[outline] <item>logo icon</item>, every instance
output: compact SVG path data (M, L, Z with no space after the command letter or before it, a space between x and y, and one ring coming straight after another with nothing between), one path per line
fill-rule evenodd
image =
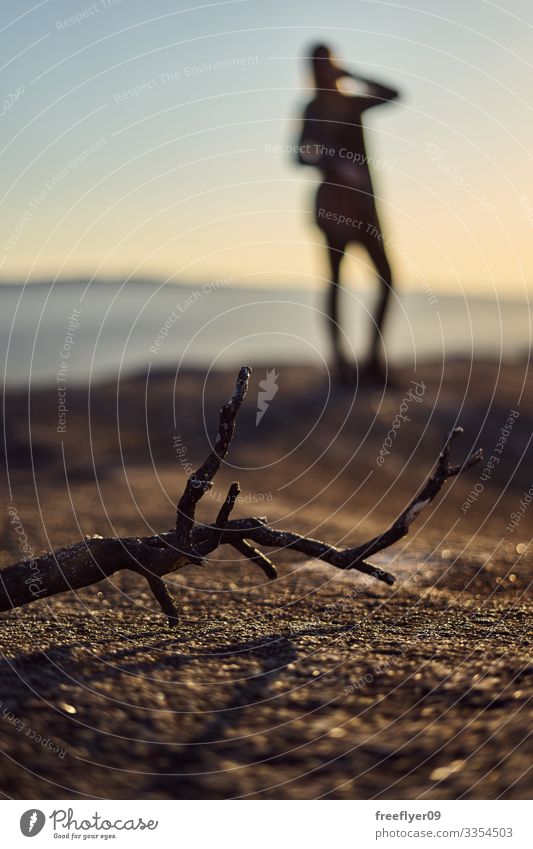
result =
M37 809L30 809L22 814L20 821L20 829L23 835L27 837L32 837L37 835L44 827L46 820L45 814L41 811Z
M266 379L259 381L259 386L260 390L258 394L258 401L256 419L256 425L257 427L266 412L270 403L275 396L278 390L277 380L279 376L275 369L267 370Z

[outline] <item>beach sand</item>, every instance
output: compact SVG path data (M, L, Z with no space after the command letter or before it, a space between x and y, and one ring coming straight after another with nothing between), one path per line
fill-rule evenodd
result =
M455 361L396 372L397 387L386 394L365 386L353 391L330 387L326 372L289 366L278 368L278 392L256 427L258 385L267 370L256 367L228 460L200 507L199 517L212 522L231 480L239 480L243 491L234 516L266 515L271 523L343 546L366 540L386 528L421 486L438 455L443 434L457 423L466 430L452 450L458 461L480 445L489 459L500 444L499 462L487 472L483 463L451 481L417 520L408 537L372 560L398 576L394 587L283 551L271 554L279 569L279 580L268 583L260 570L223 547L205 568L191 566L169 577L183 613L180 627L170 631L140 577L124 571L108 581L0 615L0 691L1 793L13 798L525 798L531 795L533 670L531 576L533 503L513 531L508 526L532 483L533 390L526 362ZM20 543L6 508L13 505L34 554L80 540L84 534L143 535L170 529L187 471L200 465L216 432L218 408L232 390L235 373L184 372L143 375L88 387L66 386L66 431L58 434L57 388L10 392L6 399L8 477L4 474L2 567L21 558ZM381 466L376 460L403 402L404 416ZM408 390L423 384L419 401Z

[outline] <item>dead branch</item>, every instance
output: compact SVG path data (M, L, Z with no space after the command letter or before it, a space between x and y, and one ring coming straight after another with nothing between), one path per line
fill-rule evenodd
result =
M186 487L177 507L176 530L176 543L179 550L184 553L196 557L201 560L201 555L196 554L193 547L192 536L196 505L202 497L213 485L213 479L227 453L235 431L236 418L247 391L251 369L243 366L239 373L235 389L231 397L220 411L218 433L213 449L201 467L189 477ZM228 511L228 516L234 501L234 497Z
M92 585L110 577L120 569L128 569L142 575L171 626L177 625L179 614L163 576L189 565L204 565L206 556L222 545L229 545L262 569L270 580L277 578L276 567L268 557L254 545L277 549L291 549L316 560L322 560L342 570L356 570L392 586L395 580L394 576L369 563L367 558L392 545L408 533L410 526L417 516L435 497L448 479L477 463L482 457L481 449L472 454L460 465L450 465L450 444L463 430L457 427L447 436L433 472L419 492L387 530L369 541L354 547L341 549L318 540L270 527L264 517L229 519L240 490L238 483L233 483L213 525L194 523L197 503L209 489L228 451L234 434L237 415L246 395L251 369L241 368L232 396L220 411L218 435L208 458L190 478L178 503L175 528L160 535L141 538L117 538L87 537L80 542L30 560L19 561L0 572L0 611L7 611L46 597Z

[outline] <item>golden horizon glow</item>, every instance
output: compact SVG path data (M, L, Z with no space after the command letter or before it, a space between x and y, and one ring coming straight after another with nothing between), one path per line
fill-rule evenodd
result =
M298 10L276 1L268 9L250 2L212 9L208 33L204 18L172 11L158 23L144 24L142 10L119 4L65 28L58 25L73 12L68 2L61 0L52 9L39 8L10 27L14 50L22 53L3 73L4 90L13 95L2 118L6 134L0 251L0 282L77 277L143 277L192 281L234 276L236 285L259 280L272 287L319 286L325 272L320 232L312 225L313 192L320 175L315 170L297 166L287 147L295 142L302 107L310 95L302 51L319 37L332 42L341 61L401 88L401 100L368 114L367 146L378 164L372 173L399 290L428 286L437 291L520 297L533 295L533 187L529 185L533 112L528 105L533 82L527 34L512 15L477 1L444 20L436 0L408 10L391 2L385 17L378 6L366 4L363 17L339 0L325 10L317 0L306 7L312 24L302 23ZM345 263L346 286L372 285L373 271L359 254ZM283 15L283 25L271 24L277 12ZM32 51L23 49L43 36Z

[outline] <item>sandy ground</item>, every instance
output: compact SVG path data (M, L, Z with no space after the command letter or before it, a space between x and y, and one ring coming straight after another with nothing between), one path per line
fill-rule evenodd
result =
M281 551L274 555L281 575L274 584L231 551L222 548L206 568L190 567L171 579L184 616L178 629L170 632L139 577L122 571L115 580L0 615L0 691L1 793L14 798L98 797L103 798L524 798L532 789L531 695L533 691L531 571L533 503L513 532L506 528L532 483L533 391L525 363L450 363L397 372L397 388L384 396L375 389L340 390L330 387L325 372L279 367L279 390L258 427L255 423L258 387L266 369L256 369L229 460L201 507L201 516L212 521L230 480L239 479L244 493L234 515L267 515L270 521L342 545L362 541L385 528L420 486L438 453L442 433L458 421L467 431L454 448L458 459L479 445L490 458L513 409L518 412L498 462L482 481L483 465L454 480L420 518L409 537L374 559L399 577L394 588ZM20 558L19 542L6 507L14 506L34 553L81 539L82 534L145 534L169 528L188 465L198 465L216 428L218 407L231 390L234 374L154 374L86 388L69 387L66 433L58 434L56 389L9 393L6 405L8 475L4 474L2 566ZM408 410L381 467L376 458L414 379L425 384L422 401L408 400ZM476 485L478 490L467 511L461 508Z

